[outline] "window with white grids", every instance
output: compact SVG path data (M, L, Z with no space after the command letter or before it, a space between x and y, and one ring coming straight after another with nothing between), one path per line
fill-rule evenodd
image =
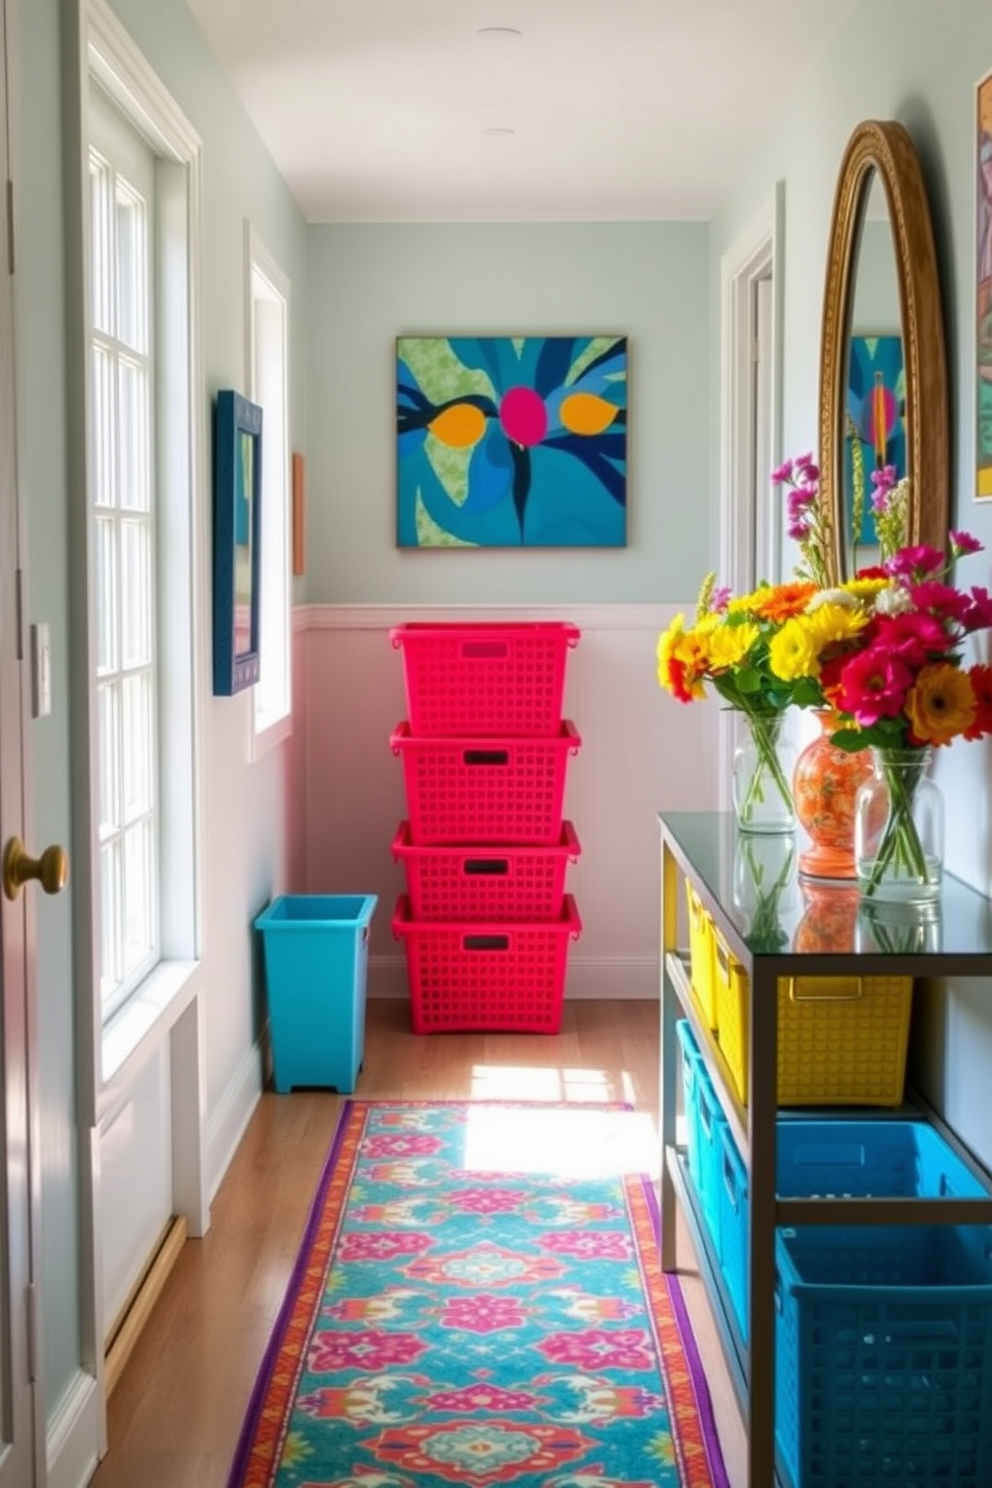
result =
M94 711L96 741L95 822L98 838L98 957L102 1016L108 1019L159 959L159 825L157 738L156 511L154 469L154 221L154 159L141 140L122 125L96 130L90 153L90 298L91 302L89 472Z

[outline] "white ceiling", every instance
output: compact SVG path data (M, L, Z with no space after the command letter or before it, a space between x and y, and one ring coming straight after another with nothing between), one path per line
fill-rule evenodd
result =
M728 191L751 148L784 107L800 73L846 6L836 0L187 0L308 221L707 219ZM513 28L519 35L482 35L483 28Z

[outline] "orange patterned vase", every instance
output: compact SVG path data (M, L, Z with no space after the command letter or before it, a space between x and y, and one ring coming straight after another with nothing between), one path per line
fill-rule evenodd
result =
M817 710L821 733L800 752L793 778L793 799L797 817L812 843L799 857L799 871L802 876L831 879L854 879L856 875L853 851L855 804L858 789L873 775L869 750L851 753L838 748L831 741L831 734L838 725L832 710Z
M796 929L793 940L793 947L796 951L819 954L852 952L858 949L856 937L862 900L859 889L853 885L849 887L803 884L804 914Z

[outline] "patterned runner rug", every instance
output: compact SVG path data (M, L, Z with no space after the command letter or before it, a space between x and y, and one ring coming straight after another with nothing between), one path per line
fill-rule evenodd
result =
M230 1488L700 1488L727 1488L707 1392L678 1282L659 1271L655 1190L643 1174L628 1172L630 1136L645 1119L614 1107L388 1102L345 1101L279 1318L262 1362L229 1479Z

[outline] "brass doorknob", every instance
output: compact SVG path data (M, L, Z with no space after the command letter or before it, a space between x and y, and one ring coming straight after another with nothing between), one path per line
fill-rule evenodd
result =
M30 880L39 880L44 892L51 895L61 892L67 882L69 870L68 858L63 846L54 844L45 849L39 858L29 856L20 838L12 837L5 845L0 872L4 894L12 901L18 897L21 887Z

